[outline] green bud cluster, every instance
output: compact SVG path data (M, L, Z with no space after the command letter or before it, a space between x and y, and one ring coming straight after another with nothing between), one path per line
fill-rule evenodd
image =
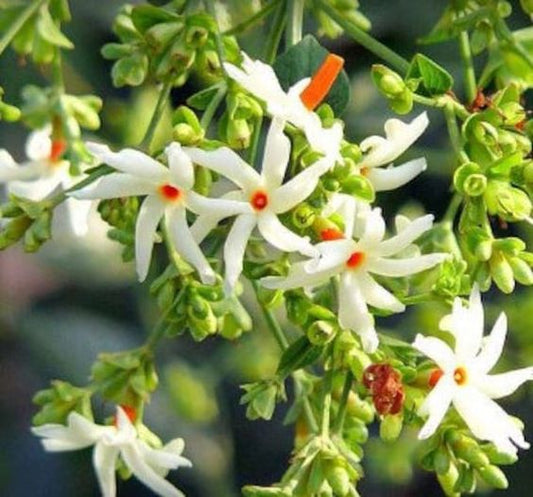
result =
M50 64L54 59L57 49L71 49L75 46L61 31L59 27L61 23L70 21L71 17L68 0L51 0L43 3L24 23L13 38L11 45L15 52L23 57L29 56L37 64ZM0 31L4 31L19 17L26 7L26 4L17 2L1 9L0 14Z
M3 101L4 91L0 86L0 121L3 120L9 122L13 122L19 120L21 116L21 112L20 109L12 105L8 104Z
M159 277L155 279L150 288L151 293L156 297L159 307L167 315L165 335L170 336L181 335L187 328L194 340L201 341L210 336L218 333L225 338L232 340L240 337L242 333L251 329L252 325L250 317L236 296L225 297L221 284L213 285L205 285L195 279L193 268L183 260L177 258Z
M374 84L387 100L391 109L398 114L406 114L410 112L413 106L413 95L412 90L399 74L383 65L373 64L371 73Z
M193 69L205 79L212 80L220 79L221 68L216 48L216 42L214 34L218 28L214 19L204 12L181 14L183 6L174 3L161 6L152 5L124 6L116 19L113 28L121 43L107 43L101 51L105 58L116 61L112 70L113 82L115 86L139 86L149 77L161 82L170 82L175 86L184 85ZM239 54L239 50L233 37L223 37L223 44L227 59L235 61Z
M117 353L101 353L92 367L91 374L92 385L99 391L104 398L112 401L117 404L137 407L148 401L152 392L156 389L159 380L156 372L152 354L146 347Z
M39 407L39 411L33 416L32 423L35 426L51 423L65 424L69 413L74 411L92 420L92 413L90 400L91 396L91 392L87 389L76 387L64 381L55 380L51 382L51 387L37 392L33 398L33 403Z
M172 116L173 136L174 139L183 145L188 146L193 146L198 144L204 139L205 133L195 113L189 108L185 106L179 106L174 112Z
M108 232L109 238L118 242L123 245L122 258L125 262L133 260L135 252L134 246L135 242L135 228L137 216L139 208L139 201L138 197L129 197L125 198L113 199L100 201L98 205L98 211L103 220L112 227Z
M241 387L246 393L241 397L240 404L246 406L246 417L251 420L259 419L270 420L274 412L277 402L283 401L287 400L285 389L283 381L278 378L268 380L263 380L253 383L241 385Z

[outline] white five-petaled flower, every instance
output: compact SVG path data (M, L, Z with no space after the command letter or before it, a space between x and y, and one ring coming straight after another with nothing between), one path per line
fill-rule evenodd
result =
M385 137L375 135L364 139L359 145L364 154L358 166L361 173L368 178L376 191L385 191L397 188L407 183L426 169L427 165L424 158L415 159L399 166L383 168L378 166L389 165L415 142L428 126L428 115L424 112L409 123L405 123L397 119L390 119L385 122Z
M452 403L475 437L480 439L490 441L501 451L512 454L517 452L516 446L529 449L529 445L524 439L521 429L513 420L494 400L510 395L523 383L533 379L533 367L524 368L501 374L489 375L489 371L494 367L501 355L507 331L507 322L505 314L501 313L489 335L483 340L484 320L479 290L475 285L469 300L469 307L463 307L460 298L455 298L452 313L441 319L440 328L451 333L455 340L454 352L443 340L418 334L412 346L434 361L440 369L431 377L430 382L434 387L421 406L419 412L428 418L419 435L422 440L434 434Z
M82 176L72 176L69 171L70 162L60 159L66 147L64 140L52 140L50 136L50 128L31 132L26 143L26 154L29 160L18 165L6 150L0 150L0 182L7 184L8 193L35 201L42 201L58 188L67 190L84 177ZM68 198L64 203L66 216L72 232L78 236L86 235L88 228L87 224L91 201Z
M312 91L307 99L302 97L305 91L313 82L313 78L306 78L299 81L285 93L272 67L258 60L252 60L243 52L243 58L242 69L230 63L223 63L228 75L256 97L265 102L269 114L274 118L279 118L292 124L304 132L308 141L312 148L335 160L330 164L333 168L334 161L340 158L340 146L343 136L343 129L341 123L336 123L330 128L324 128L319 117L313 110L326 95L342 67L339 63L340 58L331 54L327 57L323 67L332 66L332 70L327 70L326 76L315 80ZM316 85L321 87L315 89Z
M401 223L402 229L393 237L383 241L385 233L385 224L379 208L364 210L355 215L355 202L347 204L348 208L345 213L345 231L334 236L328 235L328 240L315 245L320 253L320 258L296 263L292 265L286 277L268 277L260 280L265 287L279 289L312 288L325 283L334 276L340 276L339 287L339 306L338 311L339 321L342 326L359 334L366 351L373 352L377 348L378 338L374 325L373 316L369 311L368 305L393 312L402 312L406 308L398 299L374 280L372 274L393 277L401 277L417 273L436 265L445 258L445 254L420 255L407 258L392 258L404 250L423 233L432 227L433 215L423 216L409 223Z
M162 218L165 224L173 245L181 256L196 268L203 282L214 283L215 274L191 233L186 218L186 211L189 210L197 214L221 213L225 217L240 211L241 205L230 200L206 198L193 191L194 181L194 169L191 161L178 143L172 143L165 150L169 168L141 152L133 149L124 149L118 152L113 152L105 145L94 143L87 143L87 149L104 163L120 171L103 177L88 187L75 191L70 195L82 199L104 199L146 195L139 212L136 224L135 247L137 273L141 281L147 277L157 227Z
M330 159L322 158L284 184L283 182L290 156L290 140L283 134L284 122L278 119L273 119L266 140L261 173L256 171L229 148L223 147L213 151L206 151L196 148L183 148L195 163L208 168L228 178L241 189L227 193L225 198L237 201L242 207L228 235L224 248L225 274L226 291L231 293L242 271L244 254L248 240L256 226L265 240L275 247L286 252L297 251L310 257L318 254L307 238L300 237L285 227L279 220L277 216L288 211L300 203L310 195L318 184L319 178L330 168ZM198 243L228 214L215 212L205 216L200 216L191 229Z
M47 424L32 428L32 432L42 438L44 449L51 452L72 451L94 446L93 455L93 463L103 497L115 497L116 493L115 472L119 456L136 478L161 497L184 497L183 493L176 488L164 478L170 469L192 466L191 462L181 455L184 447L184 440L177 438L158 449L151 447L138 437L138 432L122 408L117 407L115 426L95 424L76 412L71 412L68 417L66 426L58 424Z

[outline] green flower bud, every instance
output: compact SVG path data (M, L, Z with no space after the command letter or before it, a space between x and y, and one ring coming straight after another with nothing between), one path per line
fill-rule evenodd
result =
M199 166L195 166L195 177L194 190L200 194L206 196L210 191L213 180L212 174L210 170L206 168Z
M356 444L364 444L368 439L369 434L367 426L360 419L351 417L349 420L346 420L346 426L348 426L345 430L345 435L346 439L349 443Z
M101 54L105 59L112 60L118 59L132 55L135 51L135 48L131 45L127 44L113 43L108 43L103 46L101 50Z
M202 46L207 42L209 35L209 31L201 26L190 26L186 31L185 36L185 40L187 45L192 46L190 47L198 48Z
M345 180L342 184L342 191L349 194L353 195L367 202L373 202L375 199L375 193L372 185L368 179L363 175L352 175Z
M517 102L508 102L499 106L499 110L505 118L505 124L508 125L513 126L523 121L526 117L526 113L523 107Z
M241 388L246 392L242 397L240 403L242 405L247 404L246 414L247 418L252 420L259 419L271 420L278 400L284 400L286 396L283 383L276 381L261 381L259 382L242 385Z
M490 464L489 459L480 446L475 440L454 430L449 430L446 434L446 439L456 457L470 464L471 466L478 467L486 466Z
M459 473L456 466L452 463L449 468L448 472L444 473L437 473L437 478L444 492L447 497L460 497L460 494L455 490L455 486L459 476Z
M477 469L478 475L490 486L497 489L504 489L508 488L508 482L506 477L502 470L498 467L493 465L482 467Z
M477 164L473 162L467 162L458 167L455 172L453 178L453 183L456 190L463 194L466 193L465 188L465 182L473 175L477 176L481 174L481 167Z
M402 95L389 100L389 105L392 110L398 114L402 115L407 114L412 111L413 105L413 94L409 91L405 91Z
M196 56L196 52L190 47L185 43L183 39L178 39L172 45L169 52L168 57L170 59L171 65L175 70L179 72L183 72L189 69L194 63ZM167 56L163 57L167 59Z
M253 486L248 485L242 488L243 497L289 497L289 494L285 493L282 489L272 487L272 488Z
M357 163L361 160L362 154L360 147L358 145L350 143L346 143L341 148L341 153L342 157L347 158L351 160L355 163Z
M308 318L309 302L304 298L288 293L285 296L285 303L287 315L288 319L295 324L300 326L304 325Z
M467 195L474 197L482 195L486 189L487 185L487 178L482 174L471 174L465 181L463 185L464 190Z
M145 38L149 45L153 47L156 53L161 53L174 39L180 32L183 28L183 22L165 22L156 24L149 28L144 34Z
M499 251L495 251L490 260L489 259L490 274L495 283L501 291L508 294L513 292L515 284L513 271L506 257Z
M174 112L172 117L173 131L173 135L174 139L187 146L195 145L202 141L205 135L205 133L195 113L189 108L182 105Z
M384 94L388 98L394 98L398 97L404 93L406 89L406 85L400 75L383 65L374 64L371 71L372 78L379 91Z
M519 238L515 237L509 237L505 238L494 240L494 248L503 252L508 256L517 256L526 249L526 245L524 241Z
M190 330L193 337L196 341L201 341L209 335L217 332L217 320L209 303L203 298L197 295L190 298L186 310L191 330Z
M509 257L508 260L511 267L515 280L524 285L533 285L533 272L529 265L523 260L517 257Z
M439 447L434 451L433 456L433 466L436 473L441 474L445 474L449 471L450 467L451 460L447 448L443 445L439 445Z
M0 120L4 120L8 122L14 122L19 120L21 115L21 110L16 107L5 103L0 101Z
M320 321L314 321L308 329L306 333L309 340L313 345L321 346L325 345L331 341L335 336L337 331L337 329L335 325L328 321L318 320Z
M301 155L299 161L302 168L306 168L312 165L318 161L322 156L322 154L313 150L309 149L308 149Z
M0 251L12 245L22 238L26 232L33 222L31 218L25 214L21 214L23 215L18 216L13 219L4 227L0 233Z
M239 119L235 120L229 120L226 131L228 144L235 149L244 149L249 147L251 142L252 130L249 125L247 121L243 119Z
M327 178L322 179L322 186L327 190L331 192L335 192L339 190L341 186L338 180L334 178L330 177L325 177Z
M220 60L216 51L214 50L207 50L203 49L203 50L197 53L196 64L196 69L199 74L205 75L209 75L212 77L218 77L221 73L221 67Z
M301 203L292 213L292 221L295 226L300 229L304 229L308 228L313 225L316 218L316 213L314 209L306 203Z
M366 424L368 424L372 422L374 418L374 409L372 404L363 400L357 395L350 395L348 399L347 406L347 411L349 415L358 418Z
M119 87L128 85L133 86L138 86L145 80L148 70L148 57L145 55L140 53L136 53L129 56L119 59L113 66L111 73L114 86Z
M493 239L491 235L481 228L475 227L469 230L468 230L465 237L467 246L469 250L475 257L481 261L488 261L492 254Z
M518 459L518 455L506 452L501 452L492 444L484 444L483 449L489 459L491 464L498 465L509 465L514 464Z
M325 472L327 480L333 491L334 495L341 497L344 497L348 496L352 486L350 479L349 473L343 465L339 464L334 460L327 463Z
M350 349L347 355L347 361L350 369L358 381L362 381L363 376L364 372L372 363L370 357L364 352L360 349L355 346Z
M399 414L388 414L384 416L380 424L380 437L383 441L388 442L394 442L399 436L401 432L403 425L403 416L400 412Z
M489 182L486 190L484 194L484 198L486 203L489 214L493 215L497 215L506 221L512 222L522 220L530 216L531 210L531 202L527 194L521 190L513 187L502 181L498 181L494 180Z

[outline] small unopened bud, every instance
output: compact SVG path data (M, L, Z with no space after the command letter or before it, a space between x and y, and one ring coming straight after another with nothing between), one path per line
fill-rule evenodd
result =
M508 482L506 477L502 470L498 467L493 465L483 467L479 468L478 467L477 471L480 477L490 486L497 489L504 489L508 488Z
M292 216L292 220L295 226L300 229L304 229L310 227L314 222L316 217L316 213L314 209L306 203L302 203L293 211Z
M490 275L498 287L501 291L508 294L511 293L514 289L515 284L513 271L507 259L501 251L495 251L489 261Z
M401 432L403 425L403 416L400 414L388 414L383 417L380 426L380 437L383 441L388 442L392 442L396 440L399 436Z
M533 285L533 272L529 265L523 260L517 257L511 257L507 259L512 269L515 280L524 285Z
M325 345L331 341L335 337L337 330L335 326L329 321L320 320L318 321L314 321L311 326L307 330L307 336L310 342L314 345L320 346Z
M232 148L237 149L243 149L249 147L252 135L252 131L247 121L243 119L236 119L228 122L227 129L227 139L228 143Z

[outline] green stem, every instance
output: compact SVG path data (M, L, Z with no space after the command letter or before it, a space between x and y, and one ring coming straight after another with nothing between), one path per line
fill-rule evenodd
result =
M463 150L462 145L462 140L457 122L456 115L451 106L448 105L443 108L451 143L455 153L460 160L463 161L466 155ZM467 161L469 159L466 157Z
M322 408L321 429L321 436L325 438L329 437L330 422L331 410L331 404L332 396L331 392L333 371L329 370L325 375L324 383L323 385L324 391Z
M248 29L253 26L270 13L282 0L272 0L255 14L246 20L226 31L221 34L228 35L240 34L244 32Z
M175 307L184 294L186 287L183 287L175 298L172 303L164 312L160 317L156 324L150 333L144 345L145 348L152 350L159 341L163 338L166 327L166 321L171 312Z
M157 103L152 116L149 124L146 131L143 141L141 143L140 147L148 151L149 153L151 143L158 125L163 114L169 97L172 86L172 82L168 81L164 83L164 84L160 92Z
M348 398L350 393L354 378L352 371L348 371L346 375L345 381L341 397L339 404L339 408L334 422L333 429L335 433L340 434L344 425L344 420L345 420Z
M288 0L287 6L287 10L288 23L286 29L286 43L287 49L301 41L303 28L303 20L305 4L305 0Z
M469 104L473 102L477 93L477 86L474 66L469 37L468 33L465 31L461 31L459 38L459 43L461 56L464 68L464 80L466 95L466 99Z
M226 93L227 89L226 85L221 86L209 104L204 112L200 121L200 124L205 131L207 132L208 127L212 120L216 112Z
M26 7L9 27L4 34L0 40L0 54L2 54L6 48L17 34L19 31L32 15L38 10L40 6L44 4L48 0L34 0L33 2L29 3Z
M215 33L216 50L217 52L224 76L226 78L228 77L225 69L223 64L226 59L225 55L224 46L220 31L218 27L218 21L217 26ZM212 16L215 21L217 20L215 7L214 0L204 0L204 2L207 12Z
M462 194L455 192L445 213L443 217L442 222L448 222L453 224L458 211L462 203L463 199Z
M352 38L357 42L392 66L402 74L406 74L410 66L409 61L404 58L368 34L357 26L351 21L340 13L328 3L324 0L316 0L316 2L323 11L334 21Z
M265 54L264 58L267 63L271 65L275 60L283 32L287 21L286 12L286 3L284 0L278 7L272 19L271 32L270 36L265 48Z
M65 89L63 73L62 61L61 52L59 48L55 48L55 55L53 60L52 71L53 81L55 87L59 93L64 93Z

